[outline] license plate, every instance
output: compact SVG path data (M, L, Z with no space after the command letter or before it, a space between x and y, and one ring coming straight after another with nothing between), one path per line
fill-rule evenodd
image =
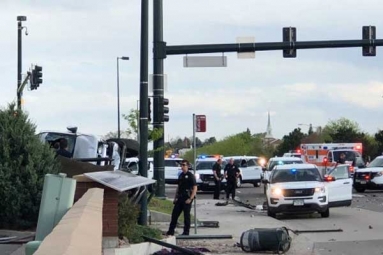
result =
M294 200L293 203L294 206L303 206L304 204L304 200Z
M209 186L214 186L216 184L213 182L209 182Z
M360 184L366 184L366 181L360 181Z

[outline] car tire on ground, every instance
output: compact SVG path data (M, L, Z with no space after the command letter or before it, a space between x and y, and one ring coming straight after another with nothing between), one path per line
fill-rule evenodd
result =
M328 218L330 214L329 208L327 208L327 210L323 212L320 213L322 218Z
M254 187L260 187L261 186L261 182L255 181L253 184Z
M362 193L365 192L366 189L363 187L354 187L354 189L358 192Z

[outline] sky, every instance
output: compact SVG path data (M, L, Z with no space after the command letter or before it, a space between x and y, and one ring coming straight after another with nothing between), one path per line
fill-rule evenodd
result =
M344 117L359 123L362 130L373 134L383 127L383 52L378 46L376 57L362 57L362 48L298 50L296 59L283 58L281 51L256 52L256 58L239 59L236 53L225 53L228 62L227 67L183 68L183 55L168 56L164 62L166 81L165 97L169 99L170 120L165 126L165 140L192 135L192 113L207 115L207 132L196 134L202 139L214 136L218 139L250 129L252 133L266 132L267 112L271 114L272 133L277 139L299 127L306 132L309 124L322 127L329 121ZM23 75L35 64L43 66L43 84L36 90L25 89L23 107L37 126L37 130L66 130L66 126L77 126L80 132L102 136L109 132L117 130L117 57L128 56L131 60L119 62L121 113L136 109L139 96L140 51L140 13L141 1L135 0L63 0L59 1L39 0L1 0L0 5L0 74L2 90L0 94L0 106L4 107L16 100L17 74L17 15L26 15L28 20L22 23L28 29L28 37L23 32ZM164 0L164 41L169 45L236 43L238 37L255 37L255 42L281 42L283 27L297 27L297 41L362 39L362 26L375 25L378 39L382 38L383 30L383 2L376 0L353 0L263 1L245 0L239 1L217 0ZM152 0L150 4L149 51L149 73L153 73L152 52ZM126 128L128 124L122 119L121 128ZM197 56L222 56L218 53Z

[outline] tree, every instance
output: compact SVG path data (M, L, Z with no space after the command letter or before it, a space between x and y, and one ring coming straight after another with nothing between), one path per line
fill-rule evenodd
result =
M128 123L128 127L125 132L128 137L133 138L137 138L138 136L138 125L139 111L135 109L131 109L128 115L124 114L123 113L123 117Z
M278 155L282 155L287 152L291 150L294 150L299 147L302 141L302 139L306 137L307 136L303 133L302 133L300 128L296 128L291 132L290 131L289 135L286 135L282 138L283 142L277 147L276 154Z
M42 193L44 178L47 173L58 173L60 167L59 163L55 158L55 153L48 145L40 141L39 137L35 135L36 126L29 121L28 115L23 112L16 109L15 104L11 104L5 109L0 110L0 193L0 228L21 229L36 227Z
M313 130L312 124L310 124L308 132L308 135L310 135L314 133Z
M324 128L323 132L325 135L329 135L331 137L331 141L325 141L328 142L332 142L336 143L343 142L352 142L357 137L359 132L360 132L360 128L357 122L344 118L341 118L337 120L330 120L326 126Z
M374 136L375 139L377 143L378 149L378 153L376 154L379 154L383 152L383 130L379 130Z

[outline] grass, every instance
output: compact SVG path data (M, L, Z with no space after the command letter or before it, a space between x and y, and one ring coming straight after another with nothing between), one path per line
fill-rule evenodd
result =
M149 210L151 210L163 213L169 214L171 215L172 214L173 206L173 201L165 199L160 199L153 197L148 205ZM182 213L179 218L178 221L182 223L183 223L184 219L183 213ZM195 222L194 221L194 216L195 215L191 214L191 223Z

